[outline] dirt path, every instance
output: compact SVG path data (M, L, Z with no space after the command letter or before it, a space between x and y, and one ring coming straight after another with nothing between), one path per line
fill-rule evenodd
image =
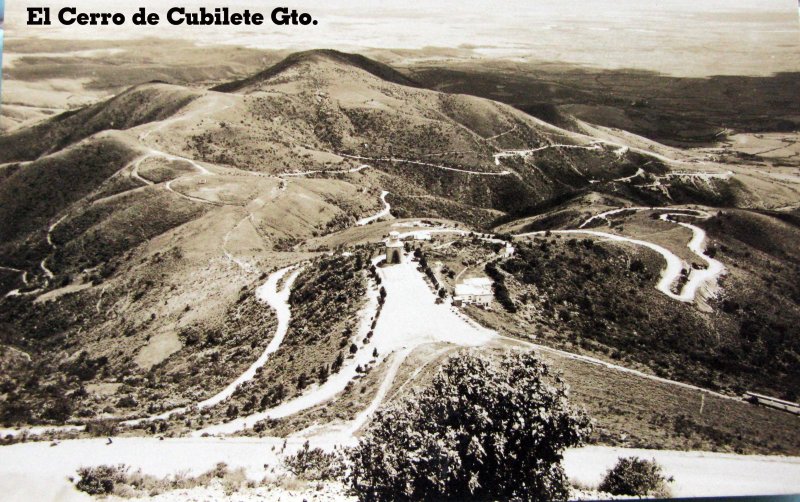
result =
M537 152L552 148L582 149L589 150L599 150L603 148L596 142L586 145L556 144L551 144L527 150L508 150L499 152L493 156L496 165L501 165L500 159L512 157L527 157ZM580 171L579 174L583 175Z
M264 366L272 353L278 350L287 332L291 315L288 299L290 294L292 285L302 269L298 269L297 266L291 266L279 270L270 275L265 283L256 290L256 298L275 310L278 322L273 338L257 360L252 363L246 370L220 392L191 406L200 409L215 406L231 396L241 384L250 380L254 377L258 369ZM156 415L140 419L130 420L122 422L123 425L131 426L158 419L165 419L175 414L185 412L189 407L181 407ZM282 289L278 290L278 284L288 272L292 273L283 283Z
M67 478L74 475L80 466L127 464L150 475L162 477L181 472L196 475L211 469L219 462L226 462L231 469L242 467L250 479L259 480L266 474L265 465L282 472L281 458L302 448L306 438L164 438L114 438L114 443L107 446L105 438L64 441L54 447L45 442L32 442L0 447L0 490L8 500L73 501L91 501L91 497L76 491ZM564 466L568 477L592 486L622 455L656 459L676 481L671 484L675 497L786 494L800 492L800 457L741 455L723 453L633 449L597 446L588 446L565 451ZM310 438L311 446L330 451L341 444L326 438Z
M58 225L66 219L67 214L65 214L55 222L48 227L46 238L47 242L51 248L51 253L59 247L52 241L52 233ZM40 263L40 268L44 273L48 281L55 277L54 273L48 268L46 263L50 255L47 255Z
M378 158L345 154L341 153L336 153L336 155L346 158L376 162L406 163L411 164L435 168L448 171L457 172L474 175L489 176L505 176L513 174L512 172L507 170L499 172L485 172L468 170L420 161L390 157L382 157Z
M26 286L28 285L28 281L27 276L28 272L14 267L4 266L0 266L0 269L2 269L21 274L21 279L24 285Z
M455 314L448 304L436 304L436 296L416 268L410 257L406 257L405 263L378 268L381 284L387 290L387 297L369 345L362 347L353 359L322 385L314 387L301 396L266 411L196 431L193 435L214 434L230 434L253 426L257 421L269 418L282 418L331 400L345 389L346 385L358 374L356 370L357 366L384 364L391 354L392 363L381 385L387 391L396 374L392 367L399 365L414 348L424 344L445 342L460 346L479 346L489 343L498 337L494 332L467 321ZM355 339L361 340L371 328L371 321L377 308L377 286L373 285L368 289L367 304L360 313L361 322ZM349 434L348 428L338 430L340 435ZM377 350L380 360L372 357L372 350ZM366 421L368 415L360 415L360 420Z
M154 153L149 153L140 157L134 161L130 175L134 179L138 180L146 185L153 185L154 182L141 176L138 171L141 163L146 160L154 156Z
M346 174L359 172L366 169L370 167L368 164L363 164L357 167L348 169L332 170L313 170L298 172L286 173L282 173L277 176L281 177L300 177L313 175L318 174Z
M294 281L301 270L295 265L277 271L270 275L265 283L256 290L256 297L271 308L275 310L278 322L273 338L257 360L232 382L217 394L197 403L192 405L200 409L210 407L220 403L232 395L238 386L254 377L257 370L267 362L269 355L273 353L279 348L288 329L289 320L291 316L288 301L289 295ZM25 431L32 435L39 435L48 432L61 432L82 431L86 427L82 425L65 425L61 426L39 426L8 429L0 429L0 436L4 437L8 435L15 436ZM145 422L160 419L165 419L177 413L185 412L189 407L180 407L159 414L138 419L123 421L122 425L133 426ZM279 291L277 287L280 282L290 272L292 274L283 282L283 286Z
M513 127L507 130L495 135L485 138L484 139L488 141L493 140L516 131L518 129L518 125L514 125Z
M358 352L354 358L347 361L345 366L336 373L330 376L325 383L313 386L301 395L268 410L242 417L220 424L210 426L192 433L195 438L205 435L231 434L252 427L256 422L269 418L283 418L328 401L344 390L348 383L359 374L355 369L359 366L363 367L372 361L372 351L365 347ZM378 306L378 294L377 287L371 283L367 291L367 303L359 313L359 325L355 339L360 340L364 338L369 330Z
M360 219L356 223L357 226L363 226L378 220L384 217L391 216L391 206L386 200L386 196L390 193L387 191L382 191L380 197L380 198L384 205L384 208L375 214L371 216Z
M192 159L149 148L147 153L135 160L132 164L130 176L146 185L154 185L154 182L141 176L138 171L142 162L150 158L157 157L166 159L172 161L183 161L188 163L199 172L197 175L185 175L168 181L162 185L166 190L182 198L192 201L216 206L227 205L223 203L209 200L185 194L173 188L172 183L183 179L187 179L199 175L206 175L215 176L216 174ZM95 199L94 203L120 195L116 194L105 198L96 200Z
M674 217L678 216L708 219L712 215L706 211L690 209L675 211L671 211L667 208L647 207L624 207L607 211L590 217L579 226L579 230L551 231L555 233L587 233L617 241L621 240L650 248L662 255L667 262L667 268L662 271L661 278L656 288L676 300L686 302L693 302L697 299L698 293L701 289L706 295L716 291L718 278L725 273L726 269L722 263L706 254L705 245L707 237L704 230L688 223L673 221ZM603 232L595 232L580 230L596 220L608 220L606 217L626 211L649 211L664 212L658 217L663 221L679 225L690 230L694 236L686 245L693 253L706 263L706 269L696 269L688 265L689 273L688 280L679 294L672 293L671 286L681 274L684 268L683 262L673 253L658 245ZM540 235L544 232L536 232L527 234L521 234L520 237L531 235ZM680 264L680 270L676 267Z
M227 245L230 239L232 233L234 233L239 226L246 222L250 222L252 225L252 213L249 213L236 223L225 235L223 239L222 248L224 254L227 259L238 266L246 272L251 272L255 271L255 267L247 261L236 258L227 248Z
M623 366L608 362L594 357L577 354L537 344L523 340L500 335L500 337L507 345L520 347L520 346L570 359L586 362L598 366L643 378L653 381L704 393L710 395L723 399L741 401L739 397L722 394L715 391L678 381L668 379Z
M220 461L245 468L250 475L263 475L263 465L280 466L279 451L286 445L285 453L296 451L305 441L327 450L354 444L356 431L365 424L387 396L403 362L414 348L426 343L449 343L454 346L497 344L508 347L521 346L589 362L657 381L711 393L704 389L664 379L595 359L570 353L499 335L483 327L451 306L434 304L435 296L413 263L408 262L378 269L388 296L373 338L380 352L386 354L383 363L389 366L373 399L352 421L307 429L286 438L226 438L200 437L159 440L155 438L119 438L107 446L104 439L85 439L63 442L54 448L44 443L26 443L0 448L0 459L8 455L14 462L0 462L3 479L14 479L13 475L39 476L64 479L82 465L125 463L154 474L165 475L181 470L200 473ZM620 456L633 455L656 458L676 480L675 495L721 495L788 492L800 489L795 480L800 479L800 458L733 455L702 452L673 452L592 446L568 451L565 457L565 467L570 478L593 484ZM288 293L293 277L288 278L281 292L277 292L277 285L290 268L273 273L256 294L278 311L279 327L265 354L234 382L221 392L199 404L204 407L218 404L231 395L237 386L254 375L255 371L280 344L279 334L289 327ZM324 385L273 410L275 416L285 416L326 401L336 394L333 388ZM247 420L224 424L199 431L224 434L234 432L259 417L253 416ZM360 331L371 322L371 306L363 310ZM731 479L745 479L747 482L731 484ZM346 383L351 378L349 374L341 378ZM361 355L373 347L361 348ZM371 299L377 296L373 286ZM437 357L447 349L435 352ZM718 395L727 399L737 399L729 396Z
M636 172L632 175L612 180L614 182L622 182L627 183L631 182L634 178L638 177L643 176L646 174L644 170L642 168L638 168Z

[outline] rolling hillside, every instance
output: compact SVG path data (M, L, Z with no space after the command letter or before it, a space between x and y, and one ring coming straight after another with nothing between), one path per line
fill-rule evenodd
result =
M752 388L789 397L796 382L796 291L789 286L797 275L796 222L785 208L798 193L790 172L762 170L745 162L729 163L583 122L552 109L554 125L496 101L427 89L396 70L361 56L327 50L294 54L255 75L205 90L158 83L136 86L108 100L0 135L0 267L0 343L3 368L0 418L5 425L86 425L110 419L131 434L194 434L252 423L236 434L291 433L316 421L314 414L331 402L330 420L356 420L387 396L397 374L412 381L427 364L435 365L452 344L498 344L491 349L541 344L561 359L569 375L586 372L574 356L618 387L625 371L636 371L641 385L677 386L690 398L713 391L716 399L735 399L729 394ZM391 231L409 232L409 243L447 266L425 276L409 261L393 271L379 266L383 238ZM688 281L713 263L688 247L694 232L682 223L704 228L727 273L713 279L723 293L680 296ZM450 309L456 269L467 275L493 275L496 310ZM756 418L741 439L731 439L737 424L707 425L697 435L716 448L764 452ZM380 320L384 302L395 320L422 310L435 318L433 333L421 323L412 334ZM625 443L614 409L602 415L611 442ZM744 284L782 287L768 302L752 299ZM591 233L575 239L531 235L537 232L569 232L582 229ZM675 273L674 283L657 290L666 269ZM637 445L652 437L643 418ZM420 358L419 372L404 366L406 357ZM669 444L688 445L688 440L668 433ZM675 221L660 219L660 209L674 211ZM681 423L671 408L663 420ZM431 290L437 272L445 287ZM768 359L775 363L768 372L758 372ZM787 426L773 443L793 433ZM648 242L651 252L633 247Z

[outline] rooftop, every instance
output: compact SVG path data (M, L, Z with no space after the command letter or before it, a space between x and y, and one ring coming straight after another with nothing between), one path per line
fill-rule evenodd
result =
M455 286L455 296L480 295L492 295L492 280L486 277L468 278Z

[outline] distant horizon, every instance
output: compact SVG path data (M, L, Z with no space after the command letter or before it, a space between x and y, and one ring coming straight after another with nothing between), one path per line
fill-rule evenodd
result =
M793 0L751 1L714 0L701 2L674 0L646 6L634 1L514 1L488 12L483 3L446 1L422 7L395 0L382 3L380 7L362 8L357 2L316 0L289 7L311 13L320 26L183 27L163 25L152 27L131 26L83 27L54 25L30 27L25 25L25 7L33 4L29 1L10 4L6 33L7 41L34 39L81 40L131 40L151 37L193 41L201 45L231 45L261 49L292 50L327 48L356 52L378 49L410 49L443 48L459 49L472 57L499 58L526 61L555 61L609 68L627 68L649 70L678 76L739 75L765 75L787 71L800 71L800 43L797 5ZM140 6L163 14L170 5L150 0L133 5L119 1L77 0L69 4L83 11L119 11L129 16ZM224 5L236 10L251 8L268 14L273 6L253 5L249 0L232 0ZM192 1L179 4L190 9L223 5ZM35 4L61 8L65 3L46 0Z

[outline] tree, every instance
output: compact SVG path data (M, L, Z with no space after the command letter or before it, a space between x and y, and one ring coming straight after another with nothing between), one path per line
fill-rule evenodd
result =
M323 365L319 368L318 373L318 380L320 383L324 383L327 381L329 374L329 370L327 365Z
M374 348L372 356L374 357L372 358L377 358L379 354L377 348Z
M337 356L332 365L332 372L334 373L338 372L341 368L344 362L344 357L343 355L340 351L337 355Z
M230 419L236 418L239 413L239 407L233 404L230 404L227 409L226 412L226 416Z
M302 390L306 387L308 382L307 383L308 378L305 372L303 372L298 376L297 380L297 384L296 386L298 390Z
M584 413L569 406L564 385L558 377L552 378L548 368L531 352L506 354L498 360L472 353L464 353L447 361L430 386L418 394L378 411L358 445L347 454L351 463L350 483L361 501L403 500L565 500L569 494L568 481L561 465L563 449L580 444L590 432L590 421Z
M350 348L349 350L351 354L353 354L357 353L358 349L357 345L355 343L351 343Z

